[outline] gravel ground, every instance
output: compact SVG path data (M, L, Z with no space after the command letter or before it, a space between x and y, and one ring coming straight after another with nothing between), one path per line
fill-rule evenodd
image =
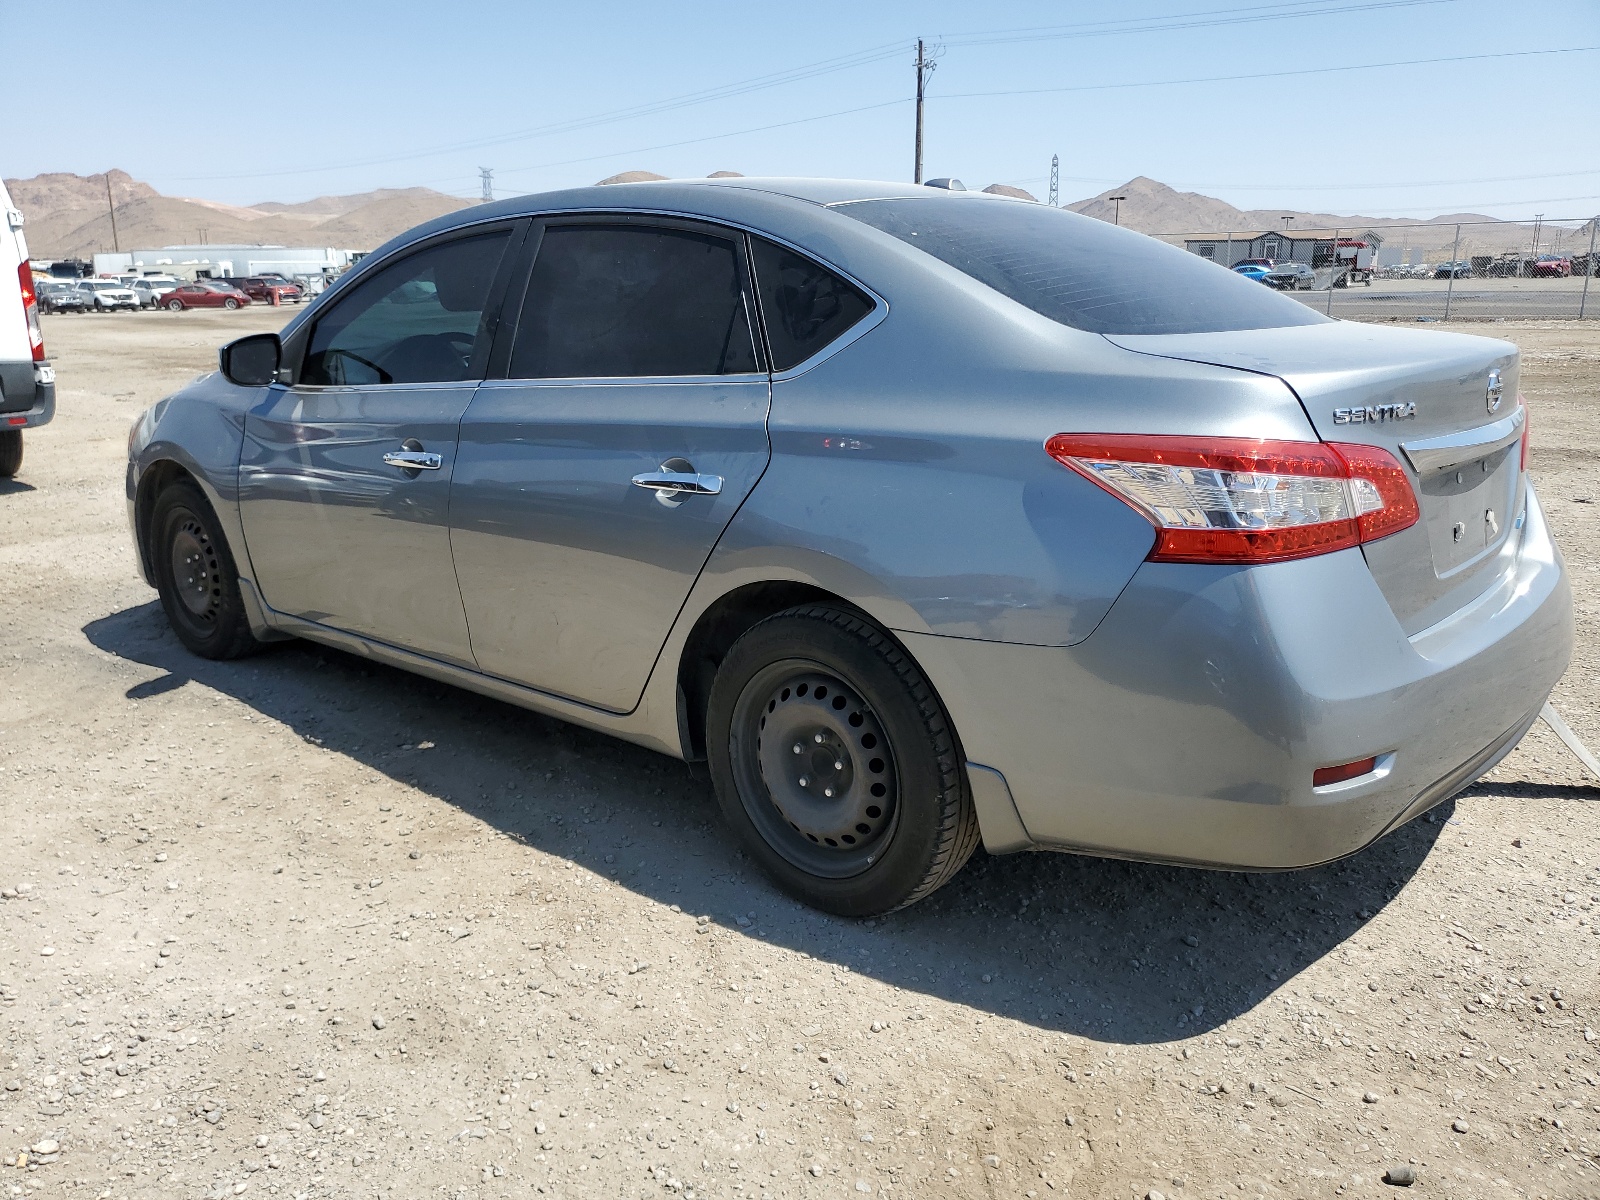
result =
M883 921L844 922L801 909L771 888L723 837L706 784L665 758L355 658L297 643L237 664L209 664L182 653L134 566L121 499L124 432L138 410L213 361L217 343L284 317L259 308L242 313L45 318L62 382L59 418L30 437L22 478L0 490L6 607L0 713L0 1195L96 1197L755 1197L1332 1197L1388 1194L1384 1173L1415 1172L1414 1194L1438 1197L1600 1196L1600 791L1542 724L1485 782L1343 864L1294 874L1253 877L1045 855L977 859L932 900ZM1596 646L1600 646L1600 328L1551 323L1484 326L1524 346L1536 475L1578 591L1580 651L1555 701L1580 736L1600 747Z

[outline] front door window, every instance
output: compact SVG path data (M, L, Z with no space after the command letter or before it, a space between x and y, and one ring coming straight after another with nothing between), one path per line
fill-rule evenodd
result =
M498 232L444 243L411 255L358 283L314 329L300 376L300 384L316 386L363 386L379 384L459 382L473 377L474 360L483 345L484 310L509 234Z

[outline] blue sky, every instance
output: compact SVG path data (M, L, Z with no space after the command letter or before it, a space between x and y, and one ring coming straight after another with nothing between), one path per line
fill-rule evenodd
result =
M12 176L121 167L165 192L244 204L416 184L476 196L479 166L494 167L497 196L582 184L630 167L687 177L727 168L745 173L910 178L914 38L943 46L927 101L927 174L954 174L973 186L1013 181L1043 196L1052 153L1061 155L1062 200L1081 199L1138 174L1249 206L1416 217L1469 209L1507 218L1537 211L1568 216L1600 211L1600 52L1528 53L1600 46L1600 5L1593 0L1128 0L1124 4L888 2L577 4L344 0L277 0L271 5L165 0L118 5L0 1L0 25L11 45L31 47L35 86L12 94L32 108L0 144L0 172ZM724 94L664 109L660 103L715 89ZM645 110L597 124L592 118L631 109ZM1325 71L1404 61L1410 66Z

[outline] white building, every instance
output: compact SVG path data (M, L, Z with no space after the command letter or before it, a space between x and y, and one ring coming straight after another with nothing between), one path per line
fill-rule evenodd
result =
M197 277L223 278L275 273L290 277L313 277L320 279L342 272L361 256L360 252L327 247L292 247L268 245L182 245L94 255L93 265L96 276L126 273L149 274L164 273L191 280Z

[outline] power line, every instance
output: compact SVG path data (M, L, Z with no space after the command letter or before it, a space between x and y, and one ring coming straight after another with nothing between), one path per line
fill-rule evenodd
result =
M941 98L949 100L1106 91L1154 87L1295 77L1403 67L1589 52L1600 50L1600 46L1578 47L1452 56L1424 59L1269 72L1253 72L1246 74L1056 87L947 94Z
M1326 0L1302 0L1292 4L1277 4L1144 18L1032 27L942 35L947 44L969 46L999 45L1027 41L1061 40L1140 33L1176 31L1266 22L1311 16L1336 15L1457 2L1459 0L1369 0L1363 3L1330 3Z
M626 150L546 162L501 171L502 175L512 175L564 166L642 154L796 126L913 102L911 96L782 122ZM1272 77L1258 74L1243 76L1206 77L1076 86L1063 88L949 94L940 98L947 100L997 97L1057 92L1084 92L1184 85ZM1590 52L1600 48L1590 46L1558 49L1440 57L1432 59L1340 66L1276 73L1280 75L1307 75L1528 56Z
M344 160L322 166L171 178L183 182L254 179L310 174L423 159L578 131L726 99L884 61L902 55L910 43L903 39L843 55L714 87L540 126L389 155ZM1018 41L1051 40L1150 33L1449 3L1460 0L1369 0L1363 3L1330 3L1326 0L1217 10L1210 13L1179 14L1023 30L978 31L953 36L965 45L990 45Z

